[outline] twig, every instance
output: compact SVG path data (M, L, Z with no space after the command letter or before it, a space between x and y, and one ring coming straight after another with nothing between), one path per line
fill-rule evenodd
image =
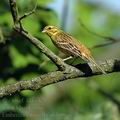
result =
M108 42L107 43L103 43L98 45L96 45L89 49L91 49L101 47L107 46L115 43L120 42L120 41L114 38L108 36L104 36L94 32L88 29L85 24L84 24L80 18L79 19L79 20L81 27L85 29L87 32L92 34L98 37L108 40Z
M33 12L34 14L37 8L37 0L35 6L33 9L34 10L29 11L31 12L26 13L22 16L19 18L19 22L20 21L25 18L33 14Z

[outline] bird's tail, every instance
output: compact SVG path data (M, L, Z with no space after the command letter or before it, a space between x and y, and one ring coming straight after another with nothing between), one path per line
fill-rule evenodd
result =
M90 57L89 60L90 62L97 66L97 67L103 74L107 74L106 73L95 61L94 58Z

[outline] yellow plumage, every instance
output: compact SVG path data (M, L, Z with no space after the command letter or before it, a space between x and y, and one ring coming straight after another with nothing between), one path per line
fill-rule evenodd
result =
M71 56L78 57L82 58L83 60L88 61L97 66L97 68L101 70L102 73L106 74L104 70L97 64L91 54L90 50L84 45L77 41L77 40L67 33L61 30L54 26L46 26L43 31L43 32L47 33L47 34L51 39L54 45L60 50L64 53Z

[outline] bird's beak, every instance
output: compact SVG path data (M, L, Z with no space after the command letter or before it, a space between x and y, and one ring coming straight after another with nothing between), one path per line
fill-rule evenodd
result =
M46 31L47 30L43 30L42 33L45 33Z

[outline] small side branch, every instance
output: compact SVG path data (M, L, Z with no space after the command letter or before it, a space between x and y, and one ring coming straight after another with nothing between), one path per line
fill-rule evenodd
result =
M34 13L35 13L37 6L37 0L35 6L33 9L33 10L29 12L24 14L24 15L19 18L19 22L20 21L25 18L33 14Z
M87 31L89 33L93 35L104 39L108 41L107 42L100 44L94 46L89 49L92 49L102 47L103 47L114 44L120 42L120 40L112 37L101 35L92 31L87 28L85 24L84 24L80 18L79 19L79 20L81 27Z

